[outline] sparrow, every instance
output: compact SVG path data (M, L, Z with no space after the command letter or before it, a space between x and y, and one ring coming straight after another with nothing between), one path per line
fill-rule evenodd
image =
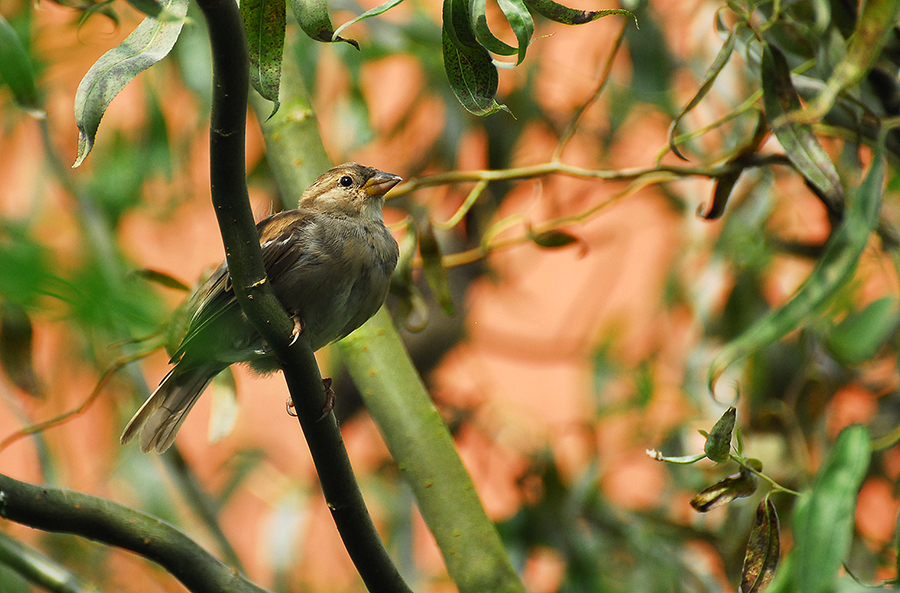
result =
M297 209L277 213L256 224L266 272L277 298L315 351L350 334L376 313L385 300L399 253L398 245L384 223L382 213L385 193L401 181L401 177L355 163L344 163L322 174L300 197ZM162 453L171 445L186 416L213 378L234 363L248 363L254 370L265 374L279 369L274 356L243 313L235 297L226 260L188 299L186 334L169 362L175 365L126 426L119 441L124 445L140 433L140 449Z

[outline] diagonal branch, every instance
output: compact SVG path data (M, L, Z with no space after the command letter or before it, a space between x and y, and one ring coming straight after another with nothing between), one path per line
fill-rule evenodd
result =
M249 77L248 52L243 25L237 5L233 0L197 0L208 24L213 60L213 103L210 127L211 188L212 198L222 235L235 294L243 311L271 348L283 369L295 408L317 469L324 495L349 555L370 591L404 592L409 590L387 553L370 518L354 475L334 415L329 415L319 422L326 397L320 373L308 341L303 335L291 345L292 324L276 297L266 277L252 212L247 195L244 148Z

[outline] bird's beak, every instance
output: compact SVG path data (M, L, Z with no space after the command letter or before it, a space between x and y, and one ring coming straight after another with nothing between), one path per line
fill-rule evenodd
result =
M402 178L396 175L380 171L367 181L363 187L369 196L373 196L384 195L392 188L402 181Z

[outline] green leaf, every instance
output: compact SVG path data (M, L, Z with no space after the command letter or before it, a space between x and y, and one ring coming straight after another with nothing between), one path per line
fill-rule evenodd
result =
M708 70L705 78L699 89L688 103L675 118L669 128L669 142L670 148L675 155L683 160L688 160L679 150L675 140L677 128L682 118L699 104L712 88L717 78L729 61L734 49L737 36L738 26L735 26L730 32L712 64Z
M449 316L453 313L454 307L449 287L446 270L443 266L441 258L441 251L429 218L427 214L417 218L416 226L419 250L422 260L423 271L430 287L438 302Z
M0 76L10 89L16 104L31 115L38 118L42 118L46 116L37 93L35 76L30 58L24 46L12 26L0 14Z
M498 0L498 4L511 27L517 39L518 47L513 47L495 37L488 26L486 16L486 0L472 0L470 11L471 26L476 38L481 45L491 52L502 55L510 55L517 54L516 65L520 64L525 58L527 47L530 42L534 32L534 22L523 0Z
M32 396L41 396L41 389L33 365L33 332L31 320L23 307L10 301L3 301L0 305L0 363L10 381L20 389Z
M896 298L886 297L873 302L861 311L851 313L831 330L826 338L826 345L834 357L843 364L852 365L861 363L873 357L897 329L900 318Z
M307 36L316 41L327 43L342 41L352 45L359 51L359 45L355 40L337 36L333 28L328 10L328 4L326 0L291 0L292 11L301 28Z
M860 13L853 32L848 41L847 52L836 66L820 94L801 113L797 114L797 120L814 121L824 116L832 107L839 93L862 82L880 55L889 36L894 30L897 16L900 11L900 0L867 0L861 3Z
M177 17L175 21L161 21L147 16L138 26L120 45L105 53L89 70L80 83L75 96L75 117L79 132L77 157L73 167L79 166L90 152L102 117L113 98L136 76L165 57L171 50L181 31L189 2L185 0L168 0L164 9Z
M470 113L481 116L492 114L499 110L509 111L505 106L497 103L495 99L499 81L497 70L488 51L477 42L468 17L468 6L466 0L444 0L443 5L442 40L442 50L445 69L452 90L459 101Z
M380 15L401 3L404 0L388 0L380 5L367 11L338 27L333 34L333 40L340 40L339 34L346 28L365 19Z
M736 409L731 405L715 424L712 430L707 437L704 450L707 457L716 463L720 463L729 459L731 447L731 441L736 419Z
M178 279L164 272L150 268L134 269L133 274L150 282L158 284L165 287L185 292L189 292L190 288Z
M837 171L828 155L818 142L808 124L791 121L787 114L798 111L800 107L799 98L791 80L791 74L783 54L774 46L764 42L761 72L762 76L763 100L766 115L779 142L784 149L787 156L800 174L817 190L817 194L831 213L839 216L844 210L844 194Z
M624 9L611 9L592 11L573 9L557 3L552 0L525 0L525 4L534 11L549 19L563 24L572 25L584 24L611 15L623 15L630 16L638 27L638 21L633 13Z
M795 523L794 536L799 555L796 571L797 583L800 593L826 593L833 590L841 566L848 554L853 536L856 503L859 489L866 474L870 457L870 441L867 429L861 426L851 426L841 432L830 455L820 468L818 476L802 515L802 520Z
M568 246L581 241L579 238L567 232L556 229L535 233L530 227L528 230L528 238L540 247L554 249Z
M742 571L740 593L762 593L773 579L780 557L779 520L774 505L767 495L758 505L746 550Z
M273 103L273 109L269 117L275 114L280 107L279 94L286 22L286 9L285 0L242 0L239 5L246 31L250 62L249 72L251 85L263 97Z
M715 383L727 367L734 361L748 356L759 349L780 339L812 318L815 314L820 313L829 305L834 294L851 279L871 233L877 226L881 200L883 173L883 147L880 143L874 152L870 169L862 183L852 194L846 216L827 241L822 255L813 270L794 295L785 305L768 313L743 333L725 346L712 362L708 375L708 387L713 391Z
M660 451L649 449L646 450L647 455L656 460L674 464L689 465L706 458L706 454L701 454L685 456L665 456Z

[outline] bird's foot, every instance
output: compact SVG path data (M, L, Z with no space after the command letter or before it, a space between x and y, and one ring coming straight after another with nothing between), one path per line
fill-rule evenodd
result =
M304 329L304 325L302 320L299 315L299 311L295 311L290 315L294 325L291 335L291 339L290 346L293 346L299 338L302 333Z
M322 412L322 416L316 422L321 422L332 411L336 400L336 395L331 386L332 382L332 378L323 378L323 384L326 396L326 402Z
M336 399L336 395L331 386L333 382L331 378L323 378L323 386L325 390L326 398L326 402L321 415L315 422L321 422L333 409ZM287 414L293 417L297 417L297 413L292 399L289 395L285 403Z

